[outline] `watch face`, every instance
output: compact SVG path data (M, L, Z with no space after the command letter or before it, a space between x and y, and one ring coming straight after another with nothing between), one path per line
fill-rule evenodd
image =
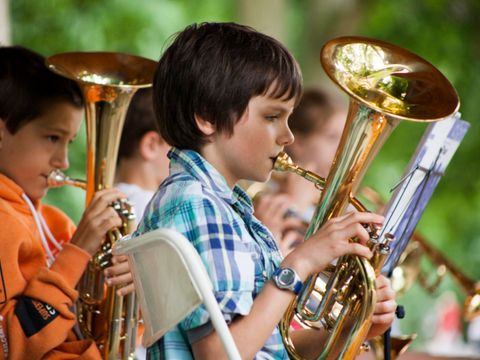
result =
M295 274L289 269L282 269L281 273L279 275L279 280L281 284L285 285L289 285L293 284L295 278Z

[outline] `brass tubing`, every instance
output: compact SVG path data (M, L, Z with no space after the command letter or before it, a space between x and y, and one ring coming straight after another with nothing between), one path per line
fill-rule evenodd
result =
M321 63L329 78L350 96L350 107L342 137L327 179L321 179L280 156L279 165L275 164L275 170L293 172L315 183L317 187L322 189L322 194L306 235L306 241L330 218L342 215L350 202L360 211L366 210L354 196L369 165L391 132L401 120L421 122L437 121L448 117L459 109L459 100L454 88L440 72L425 60L406 50L385 42L361 37L341 37L327 42L321 52ZM347 269L353 269L353 279L347 280L350 287L344 294L352 294L341 310L354 313L352 322L344 320L347 316L339 318L339 322L329 334L326 341L327 350L322 352L318 359L333 358L352 359L357 355L370 326L375 302L375 281L378 264L371 264L367 259L349 255ZM302 311L312 294L322 293L313 289L322 274L311 274L307 281L307 285L289 307L280 324L280 331L288 352L293 359L301 359L290 335L290 323L295 319L302 321ZM339 288L327 288L323 294L326 313L334 296L330 292L337 293ZM343 280L339 274L343 260L338 260L333 276ZM336 344L341 334L347 334L344 344ZM325 316L322 308L314 312L330 319L330 314ZM307 318L311 322L312 318L309 312ZM318 344L319 348L326 344Z
M119 144L124 121L130 101L137 90L151 86L156 65L156 61L132 55L110 52L72 52L53 55L46 60L47 66L53 71L77 82L83 94L85 102L85 113L87 140L87 158L86 181L83 186L86 191L86 205L90 204L96 192L113 186ZM78 285L77 315L79 327L83 335L95 341L104 359L114 360L132 358L135 351L131 346L131 339L126 339L124 332L126 325L132 319L124 319L126 299L116 294L113 288L104 289L103 269L111 264L111 251L114 243L130 232L134 221L131 209L126 212L120 208L119 214L123 221L122 227L109 231L100 248L91 259L83 276ZM77 185L78 181L71 181L67 178L63 182ZM132 332L130 336L135 338L136 334Z

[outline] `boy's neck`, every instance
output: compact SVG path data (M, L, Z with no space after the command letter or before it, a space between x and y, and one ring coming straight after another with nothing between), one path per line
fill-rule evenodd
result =
M203 148L199 150L200 155L212 166L223 176L229 188L232 189L234 188L236 184L240 179L234 178L231 176L229 176L225 170L225 166L219 157L217 156L218 152L214 148L208 144L203 147Z

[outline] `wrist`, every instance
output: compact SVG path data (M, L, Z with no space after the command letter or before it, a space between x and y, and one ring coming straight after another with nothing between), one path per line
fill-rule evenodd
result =
M79 239L78 240L75 236L70 240L70 244L74 245L79 248L86 252L91 256L93 256L95 253L97 249L88 242L84 241L83 242L81 238Z
M308 267L308 261L307 261L296 256L295 252L291 252L287 257L286 256L280 265L281 268L290 268L294 270L298 275L301 281L304 282L311 273L311 272Z

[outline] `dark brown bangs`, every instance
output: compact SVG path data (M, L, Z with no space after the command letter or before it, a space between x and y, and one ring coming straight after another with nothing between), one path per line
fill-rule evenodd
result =
M273 97L271 98L289 100L295 97L295 107L301 99L303 79L298 64L290 54L286 53L282 53L275 66L271 66L267 69L262 69L264 73L258 74L254 77L257 81L256 91L255 95L267 95ZM261 72L259 68L256 72Z

